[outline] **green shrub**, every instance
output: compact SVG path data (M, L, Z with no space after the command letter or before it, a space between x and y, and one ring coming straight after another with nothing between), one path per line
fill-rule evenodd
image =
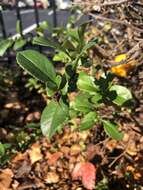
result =
M57 29L53 31L56 37L51 40L43 36L38 36L33 39L33 44L49 47L55 50L55 54L52 61L50 60L44 55L34 50L27 50L18 52L16 58L19 65L31 75L40 81L44 83L49 96L47 105L42 114L41 121L41 129L44 135L46 135L49 139L53 136L56 131L61 129L72 117L80 117L81 123L77 130L83 131L81 130L89 129L97 123L102 124L107 135L117 140L122 139L123 135L122 133L118 131L118 126L110 121L101 117L97 110L101 110L103 105L112 105L116 107L122 106L128 101L133 98L130 92L127 88L113 83L114 76L108 72L103 72L102 76L98 80L95 76L97 69L93 64L88 54L88 50L98 43L98 39L93 39L89 41L86 41L85 38L86 29L89 23L88 22L83 24L79 27L71 27L64 29ZM71 92L75 92L76 96L71 102L68 96ZM83 72L84 68L89 68L90 72ZM63 65L58 68L59 63Z

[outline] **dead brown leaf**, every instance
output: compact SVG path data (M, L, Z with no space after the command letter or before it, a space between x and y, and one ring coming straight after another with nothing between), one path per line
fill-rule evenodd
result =
M11 169L8 168L3 170L2 171L0 174L0 190L10 190L10 185L12 181L12 179L14 175Z
M59 178L58 174L57 174L54 172L48 172L44 177L44 181L49 184L55 183L59 182Z
M17 166L16 164L14 171L15 169L15 178L21 178L26 176L30 173L31 169L31 165L29 161L27 160L23 160L25 161L22 161L18 163L17 162Z
M26 153L22 153L21 152L17 153L17 154L11 161L12 163L16 163L22 160L28 159L27 158L27 154Z
M55 166L56 165L58 160L63 156L63 153L61 152L56 152L52 154L47 154L48 162L49 165L51 165Z
M36 143L31 146L31 150L28 151L29 156L30 158L31 164L33 164L38 161L42 159L43 157L42 152L41 154L40 144L38 143Z
M135 142L131 142L127 148L126 152L131 156L136 156L137 154L137 148L135 144Z
M70 153L71 156L78 155L82 150L80 145L79 144L75 144L71 146Z

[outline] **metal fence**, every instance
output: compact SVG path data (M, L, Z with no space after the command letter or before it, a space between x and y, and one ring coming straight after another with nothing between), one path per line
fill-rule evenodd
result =
M71 12L69 11L71 10L65 10L60 12L60 10L58 10L56 4L56 0L51 0L50 7L51 8L44 9L38 8L36 4L36 0L33 0L33 7L29 7L23 8L25 7L19 7L19 1L21 0L15 0L15 6L9 9L7 9L3 6L1 4L2 8L1 10L0 8L0 32L2 35L0 38L2 39L6 39L9 37L17 37L16 31L14 29L14 36L9 33L7 27L8 26L12 24L6 20L7 14L8 14L7 11L9 12L9 17L12 17L11 14L13 12L16 18L15 17L15 22L19 21L19 32L22 37L26 38L25 25L25 19L26 21L25 15L23 18L22 11L26 11L28 13L29 10L32 10L32 18L28 18L30 17L28 15L27 17L31 23L31 19L34 24L34 29L27 33L30 35L31 33L32 35L34 34L30 32L40 26L41 22L41 15L41 14L44 10L45 17L47 18L47 16L50 11L52 12L52 15L50 15L50 22L53 26L54 27L61 26L62 23L62 27L63 26L67 24L68 18L71 15L75 13ZM15 60L15 53L12 51L10 50L9 49L5 55L6 56L0 57L0 62L6 61L11 62L14 60ZM78 25L83 22L90 19L88 16L84 15L83 16L77 24ZM39 48L40 52L41 52L45 53L45 50L48 52L46 48L43 48L40 46L33 47L32 45L32 48ZM26 44L23 49L31 47L31 45L30 43L26 43ZM42 21L49 21L48 19L44 20L43 19ZM14 27L13 25L14 28L16 28L16 22ZM12 20L13 18L9 19ZM28 28L30 28L29 25ZM63 23L64 21L64 25Z
M23 31L24 27L23 26L23 21L21 13L22 10L27 10L28 12L28 9L33 10L34 14L34 16L36 27L39 27L40 23L39 12L40 9L37 7L36 0L33 0L33 7L26 7L26 9L23 7L19 7L19 0L17 0L15 1L15 5L14 7L9 9L8 7L6 10L5 5L1 5L0 14L0 27L1 39L8 39L6 38L10 37L6 28L5 17L4 12L7 10L9 10L11 13L13 10L16 15L16 21L19 21L19 25L20 35L23 36L24 36ZM52 23L55 28L57 25L57 10L55 0L52 0L50 6L50 11L51 9L53 13L52 16ZM12 56L10 51L8 50L6 54L4 55L7 55L2 57L1 56L0 61L6 61L11 62L12 60ZM41 49L40 50L41 52Z
M20 34L23 35L23 23L21 15L21 11L24 9L26 8L23 7L19 7L19 0L16 0L15 2L15 6L9 10L14 10L16 13L16 19L19 21L20 25ZM3 5L1 5L2 8L0 10L0 26L2 34L2 36L4 39L8 37L8 36L5 25L4 17L3 12L4 14L5 6ZM36 0L33 0L34 6L32 7L26 7L27 10L28 9L33 9L34 11L35 22L38 28L40 22L39 17L39 8L37 6ZM53 24L56 28L57 24L57 13L56 8L57 10L55 0L52 0L50 6L53 11Z

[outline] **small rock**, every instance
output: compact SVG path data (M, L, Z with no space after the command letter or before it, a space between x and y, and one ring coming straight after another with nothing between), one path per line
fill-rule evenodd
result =
M40 120L40 112L36 111L32 113L30 113L28 114L25 120L26 122L37 121L35 120Z
M20 102L9 102L11 103L6 103L4 106L4 108L11 109L21 109L21 105Z

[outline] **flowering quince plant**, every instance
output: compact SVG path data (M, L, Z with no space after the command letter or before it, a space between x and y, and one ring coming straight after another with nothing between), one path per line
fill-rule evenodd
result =
M41 118L41 127L42 133L50 139L55 133L57 131L61 130L61 128L73 118L80 117L81 121L78 129L80 131L89 129L97 123L102 125L107 135L117 140L122 140L123 134L118 129L117 125L109 120L103 118L98 114L98 110L104 105L111 105L121 107L125 105L125 103L132 99L132 94L127 88L113 83L114 74L108 72L98 79L95 78L96 69L88 55L88 50L98 43L98 39L93 39L87 42L84 37L88 23L88 21L79 27L73 28L72 26L65 29L57 29L53 31L55 36L52 40L43 35L35 37L33 40L33 44L52 48L56 51L51 61L44 55L34 50L26 50L18 52L16 58L19 65L31 75L40 81L44 83L49 97L47 101L47 105L43 111ZM71 101L68 96L71 92L75 92L76 96ZM90 164L82 164L82 168L90 167L94 170ZM94 70L93 74L89 74L89 72L84 72L88 68L90 70ZM61 68L57 71L56 64L60 62ZM79 175L84 183L85 176ZM92 179L94 179L94 175Z

